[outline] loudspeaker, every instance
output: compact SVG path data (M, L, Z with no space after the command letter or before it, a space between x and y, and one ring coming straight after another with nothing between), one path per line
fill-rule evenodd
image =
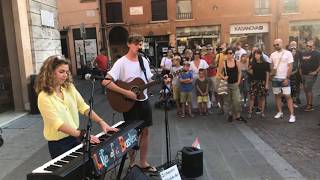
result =
M187 178L195 178L201 176L203 173L203 151L199 149L192 147L184 147L181 152L182 152L182 165L181 170L183 175Z
M140 167L139 167L135 165L135 166L132 167L129 173L125 176L124 180L150 180L150 179L147 175L146 176L143 172Z

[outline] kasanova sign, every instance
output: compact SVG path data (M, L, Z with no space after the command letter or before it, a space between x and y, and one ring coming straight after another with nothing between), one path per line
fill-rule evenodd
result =
M260 33L265 33L269 31L268 23L257 23L255 24L235 24L230 26L230 34L243 34Z

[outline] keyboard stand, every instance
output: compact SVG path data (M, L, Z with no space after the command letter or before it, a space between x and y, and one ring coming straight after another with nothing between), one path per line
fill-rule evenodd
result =
M118 172L117 176L117 180L120 180L121 178L121 176L123 169L126 159L128 153L125 153L123 157L122 158L120 166Z

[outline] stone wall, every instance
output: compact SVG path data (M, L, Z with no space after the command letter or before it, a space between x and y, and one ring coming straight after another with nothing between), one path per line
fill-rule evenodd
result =
M58 28L58 16L57 5L56 0L29 0L29 8L28 12L29 18L29 25L31 37L32 55L33 57L34 73L38 73L43 62L49 56L57 54L61 54L61 49L60 34ZM49 11L54 14L54 27L43 26L41 23L41 10Z

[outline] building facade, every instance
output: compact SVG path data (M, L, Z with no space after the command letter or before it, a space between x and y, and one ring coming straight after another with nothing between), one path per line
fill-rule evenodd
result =
M57 54L61 54L60 35L59 35L57 19L57 8L55 0L28 0L24 1L16 0L12 0L8 1L0 1L0 29L2 33L0 35L0 91L0 113L9 110L21 111L30 109L30 101L36 97L30 97L30 88L31 82L30 78L32 74L37 74L44 60L49 56Z
M286 44L290 40L294 40L298 41L301 48L307 39L314 39L318 41L318 36L320 39L320 30L319 26L320 18L320 1L284 0L248 0L244 1L232 0L227 1L221 0L150 0L131 1L110 0L102 0L102 17L106 30L106 35L109 39L110 45L110 49L112 56L121 55L127 50L123 38L132 33L137 33L145 36L145 48L153 60L155 64L159 65L159 60L163 53L165 53L169 45L176 46L180 52L187 46L193 48L199 45L208 44L216 45L219 42L233 43L239 41L262 47L269 53L272 51L272 43L275 38L282 38Z
M72 65L72 69L73 75L80 71L82 66L89 65L89 62L93 60L97 55L100 49L106 46L103 40L106 38L102 38L101 28L100 23L101 25L100 6L100 0L57 0L58 9L59 15L59 26L61 38L62 50L64 55L71 60Z

